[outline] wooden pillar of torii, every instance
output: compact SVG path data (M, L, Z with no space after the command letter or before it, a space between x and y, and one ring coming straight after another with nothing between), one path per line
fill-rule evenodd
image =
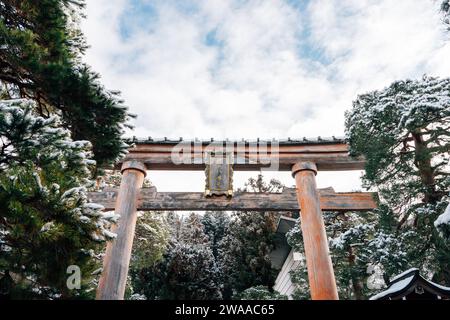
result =
M299 162L292 167L292 173L295 179L297 188L297 196L301 210L300 216L308 274L311 296L312 300L338 300L338 295L334 273L331 258L329 254L328 242L320 205L319 194L316 185L315 175L317 174L317 166L311 162Z
M100 279L96 298L102 300L119 300L124 298L125 289L138 210L239 210L284 211L301 210L301 222L312 300L337 300L338 296L322 214L322 210L342 211L357 210L369 210L377 207L371 193L335 193L329 189L317 190L315 177L319 165L322 170L357 170L363 168L364 160L349 157L347 146L344 141L334 139L331 143L319 142L315 144L300 142L295 145L291 141L278 149L276 156L282 170L291 170L296 183L295 194L288 190L280 194L263 194L239 193L232 197L207 198L201 193L158 193L155 188L141 189L146 174L147 166L157 170L204 170L204 163L194 161L186 165L173 165L170 153L175 144L166 141L159 143L145 142L131 150L121 168L122 180L119 189L89 194L92 200L103 205L107 211L113 209L121 218L112 231L118 236L107 245L103 263L103 271ZM256 162L235 163L234 167L241 170L257 169L262 167L259 149L254 150L246 146L244 159L257 158ZM203 158L203 151L191 153L191 159Z
M120 216L120 221L118 225L114 225L112 231L117 234L117 238L108 243L103 261L103 269L98 288L96 298L100 300L122 300L124 296L131 254L137 216L137 204L138 196L146 174L146 168L144 164L136 161L124 162L121 170L122 174L122 178L116 202L115 213Z

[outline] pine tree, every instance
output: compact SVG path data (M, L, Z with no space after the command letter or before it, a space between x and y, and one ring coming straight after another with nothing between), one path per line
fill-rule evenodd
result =
M40 1L26 0L19 1L11 0L1 0L0 5L0 84L10 98L28 98L36 102L35 110L41 117L48 118L55 114L60 116L64 127L70 129L73 140L89 140L93 146L94 157L99 168L111 163L124 154L126 146L121 137L125 124L130 117L117 92L107 90L99 83L99 75L91 70L89 66L81 61L87 45L79 26L79 22L83 17L84 0L44 0Z
M169 231L171 235L171 239L175 241L177 241L181 236L182 223L183 221L179 214L176 212L168 212L166 213L166 217L169 227L170 227Z
M125 299L136 300L146 300L143 287L147 286L140 281L146 277L145 272L153 268L164 259L165 254L169 248L170 234L170 228L168 224L166 214L162 212L139 212L134 239L128 280L125 295Z
M204 227L204 232L208 237L213 254L217 262L219 256L219 247L222 240L225 236L230 222L230 217L227 213L214 211L215 212L207 212L202 216L201 221Z
M378 227L378 218L371 212L347 212L343 213L325 212L323 218L327 221L326 226L330 244L330 250L340 299L352 299L361 300L366 299L375 293L374 289L378 289L369 279L372 275L374 270L371 265L373 257L373 240L375 232Z
M437 228L439 232L442 237L448 240L450 240L450 204L449 204L444 212L438 218L434 223L435 227Z
M183 243L181 242L171 242L161 261L153 266L144 268L140 270L133 270L134 274L133 285L134 291L140 293L148 299L162 299L179 300L183 299L194 300L220 299L221 297L217 267L211 250L203 245Z
M208 246L196 244L178 243L168 253L167 276L166 281L167 285L166 292L169 294L164 298L173 299L208 300L221 298L220 288L218 282L218 270L212 252Z
M288 300L288 296L280 294L278 292L274 292L267 289L266 287L262 286L256 286L247 289L243 291L239 298L242 300Z
M91 144L87 141L72 141L70 131L61 128L61 119L56 116L45 118L34 114L35 103L25 100L0 101L0 277L3 284L8 283L7 288L0 289L12 298L63 298L87 296L96 287L92 274L101 264L99 255L104 246L104 240L112 239L115 235L108 230L111 224L118 220L116 215L102 212L103 207L88 202L87 191L92 185L90 168L96 164L91 158ZM81 270L82 290L69 290L66 285L67 269L71 265L78 265Z
M280 214L272 212L235 212L224 237L220 245L219 254L219 261L224 283L223 294L224 298L228 299L234 296L238 298L241 293L248 288L261 285L271 289L273 286L276 275L276 271L272 267L269 254L274 248L274 240L276 224L278 218ZM277 192L281 191L283 187L279 181L273 180L268 183L265 182L261 174L256 179L250 178L243 191L254 192Z
M386 284L390 277L383 279L382 271L387 274L395 274L403 266L407 264L404 245L405 241L400 241L385 229L381 221L385 218L380 218L375 212L323 212L324 219L337 286L340 299L351 299L362 300L367 299L374 294ZM300 220L298 220L295 227L288 232L286 236L289 244L295 252L301 254L302 258L298 267L290 272L291 281L295 284L296 288L293 294L293 298L299 300L310 299L308 278ZM411 234L407 232L398 236L405 239ZM379 264L382 260L384 269L380 269Z
M161 259L167 247L170 236L169 216L173 213L147 211L137 212L137 219L130 266L131 269L137 269L152 265ZM96 189L101 190L105 188L119 188L122 178L122 173L118 170L105 170L104 175L96 178ZM152 187L151 181L146 178L143 183L143 188L148 188Z
M181 225L181 231L177 240L180 242L198 245L204 245L209 247L209 239L205 232L204 226L201 221L201 217L196 213L192 213L185 219L184 219Z
M65 298L86 295L92 296L95 283L92 273L99 266L100 250L104 248L104 241L115 237L109 230L109 225L118 219L113 213L103 213L101 206L89 203L87 199L87 189L92 187L91 175L107 164L111 164L125 153L126 146L121 137L130 116L116 92L106 90L99 82L99 76L81 61L87 45L79 26L83 13L84 1L73 0L13 1L0 1L0 83L1 99L25 98L35 103L23 101L1 103L0 129L1 149L0 197L1 201L0 224L0 277L0 282L9 284L1 289L12 297ZM66 268L72 264L79 266L82 272L82 290L68 292Z
M220 274L207 236L204 231L200 216L194 213L190 214L186 219L181 219L178 215L171 213L168 217L172 237L163 256L162 260L152 266L147 266L139 270L133 270L133 289L149 299L189 299L196 300L219 299L222 297L220 289Z
M164 254L167 249L168 243L170 239L170 233L168 224L163 213L155 212L141 212L138 217L133 245L131 264L131 269L139 269L153 265L162 259Z
M425 77L421 80L398 81L382 91L377 91L358 96L351 111L346 113L346 132L350 145L352 155L364 155L367 160L364 178L364 185L379 192L380 206L376 212L380 218L380 229L374 236L373 244L377 249L374 253L375 259L373 263L382 265L385 280L409 267L418 267L436 282L449 285L450 281L450 243L440 235L433 224L448 204L448 193L450 189L449 151L450 147L450 79L442 79Z
M443 19L444 23L448 25L450 31L450 0L443 0L441 4L441 12L442 12L444 17Z

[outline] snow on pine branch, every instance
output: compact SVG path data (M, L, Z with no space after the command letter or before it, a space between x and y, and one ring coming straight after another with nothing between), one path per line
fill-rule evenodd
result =
M351 245L355 239L364 238L369 231L373 231L373 226L369 224L359 224L347 230L338 236L329 240L330 243L330 247L342 250Z
M33 179L27 183L26 188L33 188L37 191L44 202L56 202L58 210L63 210L69 213L91 232L92 239L96 241L102 241L114 238L115 234L109 231L110 226L117 221L118 216L110 212L105 213L103 206L88 202L87 189L94 183L91 179L91 167L95 164L91 150L92 146L89 141L73 141L69 130L63 127L61 119L56 115L46 118L34 114L35 102L25 99L15 99L13 100L0 100L0 172L7 175L12 186L20 189L18 175L23 177L30 175ZM47 231L52 224L50 222L43 226L42 232Z
M450 0L443 0L441 6L441 10L444 15L444 23L450 25Z
M438 230L443 237L450 238L450 203L449 203L445 211L435 220L434 225Z
M33 114L33 110L35 106L34 102L26 99L16 99L14 100L4 100L0 101L0 146L1 150L0 155L0 168L5 169L9 164L20 162L26 159L32 159L37 163L47 163L53 161L59 161L68 166L77 167L85 172L79 172L86 175L90 174L88 167L96 163L92 160L91 143L88 141L72 141L70 131L61 126L61 119L56 115L46 118Z

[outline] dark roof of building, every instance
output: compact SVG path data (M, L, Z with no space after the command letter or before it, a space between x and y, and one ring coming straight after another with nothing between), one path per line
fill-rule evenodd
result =
M417 268L412 268L391 279L387 289L371 297L370 300L387 300L410 299L450 299L450 288L440 285L428 280L421 276Z
M286 233L294 227L296 223L297 219L292 218L284 216L281 216L278 221L275 237L275 249L270 254L270 258L272 265L275 269L281 269L288 256L290 252L291 248L287 242Z
M154 138L152 137L142 138L133 137L129 138L125 138L126 142L130 143L139 144L174 144L182 142L189 143L196 143L209 144L214 143L223 144L232 142L237 143L253 144L258 143L270 143L277 142L281 145L292 145L315 144L322 144L345 143L346 141L344 137L322 137L312 137L308 138L306 137L298 138L274 139L262 139L258 138L254 140L244 139L236 140L232 139L218 140L212 138L208 140L202 140L197 138L191 139L185 139L181 137L177 139L167 138L168 137L160 138Z

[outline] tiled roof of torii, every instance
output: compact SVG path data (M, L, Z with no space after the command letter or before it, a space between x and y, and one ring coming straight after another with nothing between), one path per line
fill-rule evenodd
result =
M243 143L247 144L266 143L272 143L276 142L281 145L292 145L315 144L347 143L344 137L323 137L319 136L317 137L288 138L282 139L259 139L261 138L253 139L242 139L238 140L230 139L220 140L216 140L213 138L207 140L195 138L193 139L185 139L181 137L177 139L167 138L168 137L160 138L155 138L151 137L145 138L140 138L134 137L130 138L126 138L127 143L140 144L176 144L181 142L188 143L195 143L208 144L215 143L219 144L232 143Z
M349 155L349 145L344 138L331 137L299 138L273 139L242 139L234 140L230 139L220 140L211 139L207 140L177 138L179 139L149 137L144 139L133 137L126 141L130 146L127 154L121 163L125 161L139 161L149 166L155 170L204 170L205 162L204 155L210 151L225 150L229 152L231 147L236 155L233 170L258 170L263 169L291 171L293 165L299 161L316 163L319 171L363 170L365 161L362 157Z

